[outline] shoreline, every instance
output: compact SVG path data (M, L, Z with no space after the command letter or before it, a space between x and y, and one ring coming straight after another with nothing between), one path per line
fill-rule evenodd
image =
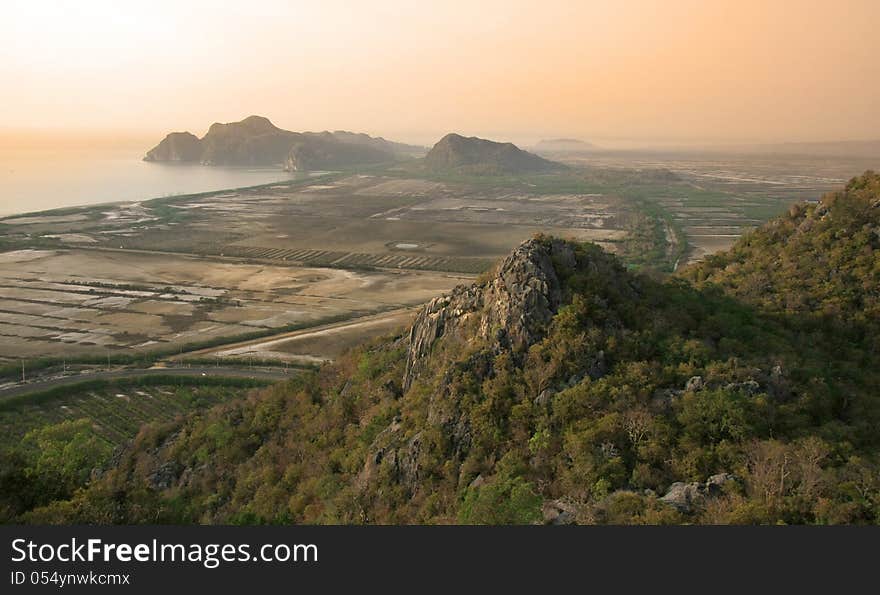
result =
M101 209L123 205L158 203L162 201L170 201L197 198L202 198L223 193L248 191L280 185L291 186L307 181L319 180L324 177L334 175L339 172L315 172L301 176L293 177L288 179L243 186L220 188L206 191L185 193L141 199L107 201L96 203L59 207L41 210L19 212L8 214L0 214L0 224L8 220L36 216L61 216L88 212L94 209Z

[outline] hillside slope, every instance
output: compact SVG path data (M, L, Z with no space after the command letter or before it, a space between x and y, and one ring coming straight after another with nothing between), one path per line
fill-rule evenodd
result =
M597 246L539 237L520 245L487 279L427 303L406 333L361 348L318 372L174 423L145 429L107 471L71 501L59 502L19 517L26 522L205 523L872 523L880 522L880 406L876 300L878 178L870 172L815 206L800 207L740 242L732 251L686 271L686 279L655 280L634 274ZM795 305L777 293L794 286Z
M501 143L475 137L465 137L452 133L445 136L433 146L425 158L425 165L431 171L437 173L452 172L470 174L489 174L493 175L529 173L555 171L566 169L563 165L550 161L520 149L511 143Z
M827 194L816 204L793 205L787 215L780 217L741 239L731 250L713 255L684 272L685 276L700 285L717 284L736 297L769 310L790 314L834 317L876 323L880 318L880 182L880 175L870 172L850 181L843 190Z

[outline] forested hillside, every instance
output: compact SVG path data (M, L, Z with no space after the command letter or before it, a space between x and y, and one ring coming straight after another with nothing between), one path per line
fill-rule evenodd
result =
M426 304L406 334L367 345L315 373L166 425L148 427L74 498L20 514L26 522L104 523L875 523L880 521L880 355L877 338L880 290L880 177L869 172L816 204L795 206L790 213L743 238L734 248L665 280L634 274L597 246L539 237L524 243L482 281Z

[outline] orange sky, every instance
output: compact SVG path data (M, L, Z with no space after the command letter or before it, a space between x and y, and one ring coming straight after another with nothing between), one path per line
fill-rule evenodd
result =
M547 136L688 141L764 141L880 138L880 67L880 0L753 0L477 1L248 1L4 0L0 32L0 129L44 128L149 133L186 129L202 135L211 122L236 120L253 113L269 116L277 125L294 130L349 129L428 144L450 130L524 142Z

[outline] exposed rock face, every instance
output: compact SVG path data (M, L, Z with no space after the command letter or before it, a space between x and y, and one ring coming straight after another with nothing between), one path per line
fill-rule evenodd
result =
M143 161L154 162L199 162L202 154L202 145L200 140L194 135L188 132L174 132L169 134L155 147L146 153Z
M451 295L435 298L418 313L410 332L410 342L403 385L405 392L419 372L421 362L429 353L435 341L442 336L450 334L466 323L475 322L478 339L493 339L498 348L522 349L541 339L562 298L560 282L553 261L574 265L575 256L571 246L560 240L550 240L549 247L540 241L532 239L522 244L502 262L495 276L485 284L458 287Z
M465 173L488 174L520 173L549 171L565 169L563 165L550 161L520 149L511 143L501 143L475 137L465 137L452 133L443 137L430 151L425 158L425 164L431 170L439 172L454 171Z
M703 488L702 484L695 482L686 483L682 482L675 482L669 488L664 496L660 498L661 501L674 507L680 512L689 513L693 511L704 499Z
M705 483L693 482L688 483L676 482L671 485L664 496L660 498L661 501L674 507L680 512L687 514L692 513L704 503L706 499L721 495L729 484L739 482L738 478L731 473L721 473L709 477Z
M147 477L150 486L156 490L163 490L172 487L177 481L180 476L183 469L178 463L171 461L163 464Z

